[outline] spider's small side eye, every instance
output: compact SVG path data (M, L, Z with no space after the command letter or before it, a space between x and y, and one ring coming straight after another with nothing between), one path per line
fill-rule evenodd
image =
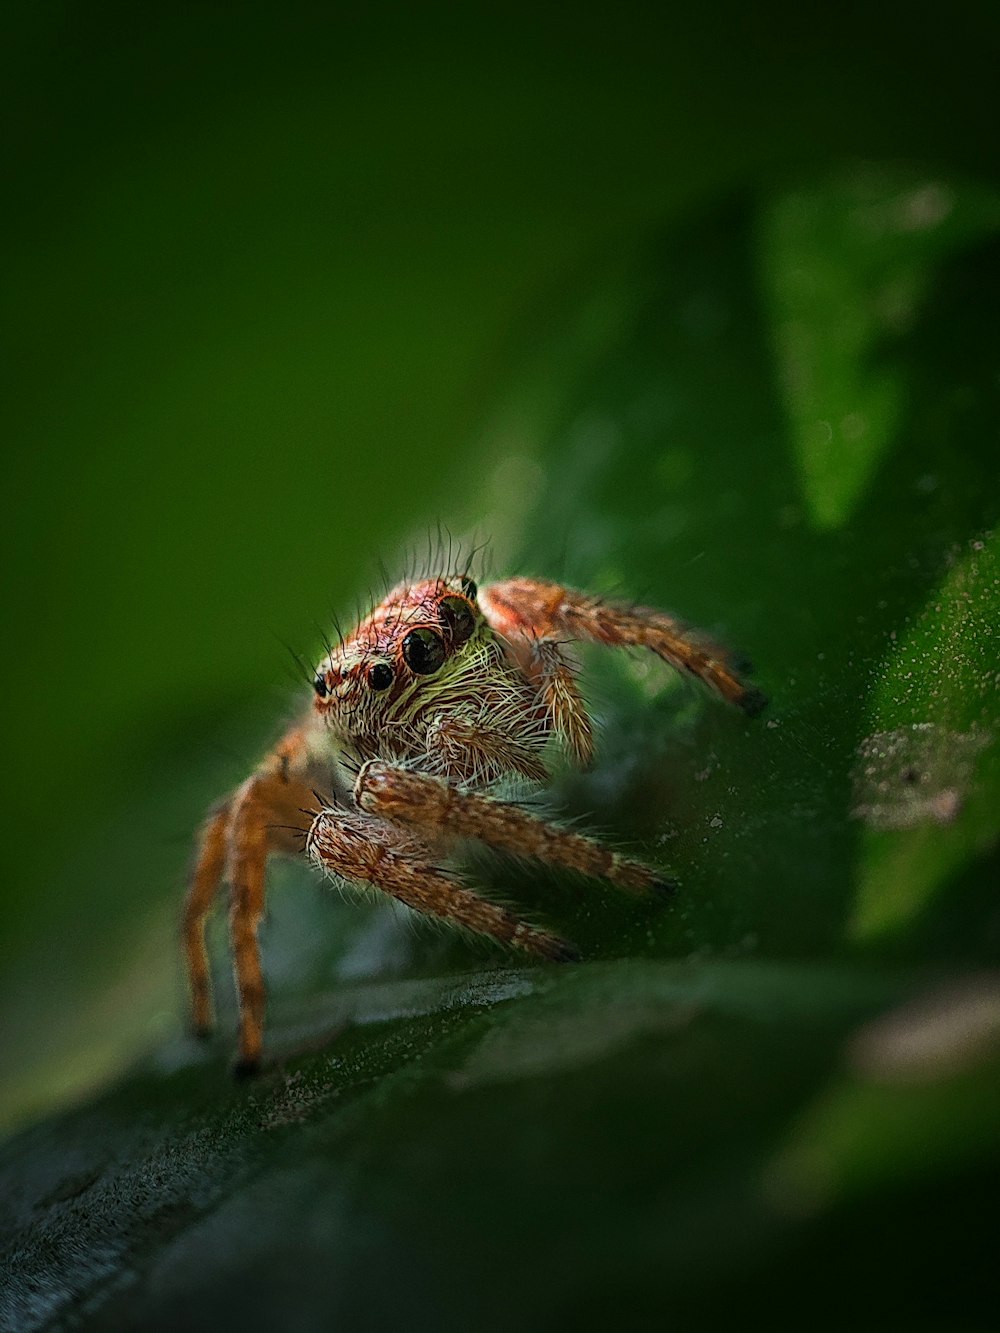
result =
M457 596L445 596L438 604L442 616L451 633L454 644L465 643L472 635L475 629L475 617L469 604L465 599Z
M461 580L462 591L469 600L475 602L478 592L477 584L471 578L464 576Z
M371 667L367 674L368 683L376 692L383 692L392 685L394 678L394 673L391 666L384 662L378 662Z
M418 628L410 632L402 642L402 651L404 659L411 670L420 675L431 674L438 670L445 660L445 649L443 640L440 634L428 628Z
M325 676L322 674L317 674L313 682L313 687L316 694L319 698L325 698L328 693L328 688Z

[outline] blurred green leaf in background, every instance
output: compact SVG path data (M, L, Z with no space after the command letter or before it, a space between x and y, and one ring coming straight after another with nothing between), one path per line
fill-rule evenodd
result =
M994 1204L1000 1180L1000 910L998 884L1000 206L994 89L1000 19L990 6L670 11L631 5L612 16L432 5L367 14L310 6L76 7L51 3L25 9L4 48L11 205L5 212L7 495L4 513L7 872L2 883L0 1328L537 1328L799 1326L982 1330L995 1324ZM275 866L264 935L272 1067L239 1088L226 1074L234 1009L223 920L212 931L223 1030L207 1051L187 1040L175 926L191 838L206 805L241 779L301 700L286 644L310 660L330 620L364 606L378 556L391 565L438 524L489 540L484 573L522 571L666 607L749 655L772 704L760 720L741 718L638 655L583 654L601 741L593 772L558 776L552 803L679 877L682 893L665 911L498 856L474 860L483 885L575 939L586 961L555 970L415 922L390 903L344 901L296 865Z

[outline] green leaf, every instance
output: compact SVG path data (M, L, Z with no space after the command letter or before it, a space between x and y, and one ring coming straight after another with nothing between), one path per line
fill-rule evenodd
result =
M953 566L912 626L895 640L880 680L873 686L870 699L872 731L861 743L856 771L856 815L864 820L867 829L859 852L857 898L850 929L857 940L875 939L909 922L958 869L996 843L1000 830L1000 771L997 741L997 697L1000 690L1000 564L996 534L987 533L953 554Z
M461 1309L496 1265L520 1258L521 1282L493 1292L482 1322L497 1329L550 1279L566 1292L586 1265L627 1262L632 1244L646 1254L642 1179L652 1168L678 1178L679 1195L663 1195L667 1233L680 1229L680 1249L664 1259L670 1272L693 1262L708 1275L726 1267L713 1231L734 1198L739 1213L723 1224L737 1237L768 1221L766 1205L743 1198L754 1156L786 1101L809 1088L843 1025L885 1002L905 984L842 970L747 963L665 964L633 960L576 969L479 974L442 981L344 989L275 1025L307 1046L326 1033L325 1053L278 1068L249 1089L230 1085L216 1063L194 1066L181 1044L168 1043L103 1098L9 1147L2 1162L6 1187L4 1230L21 1239L8 1258L4 1324L24 1329L61 1320L75 1307L98 1311L105 1322L147 1318L147 1290L167 1312L182 1310L208 1259L214 1275L210 1308L259 1317L273 1279L294 1265L307 1287L299 1307L317 1318L334 1291L335 1309L376 1318L393 1306L396 1274L372 1289L378 1247L411 1254L410 1318L430 1327L444 1282ZM487 1251L460 1221L474 1207L493 1231ZM556 1234L576 1239L562 1255L550 1247ZM608 1250L607 1217L623 1229ZM712 1183L703 1217L699 1177ZM578 1214L567 1233L564 1209L569 1203ZM702 1090L694 1103L684 1090L695 1084Z
M953 185L926 174L857 166L830 179L775 194L762 210L760 224L761 275L770 315L780 385L802 489L812 522L820 529L835 528L850 520L886 454L896 445L909 398L911 369L900 349L919 318L938 269L949 254L1000 227L1000 199L987 192Z
M811 1211L851 1198L870 1198L891 1186L943 1177L983 1160L1000 1161L1000 1141L996 1129L1000 1098L1000 995L995 976L986 973L946 987L864 1026L854 1037L848 1051L849 1071L839 1072L797 1119L786 1143L765 1170L765 1187L782 1207Z
M735 1312L766 1308L777 1323L978 1326L993 1309L981 1214L1000 1184L991 973L1000 962L996 909L996 582L997 457L1000 249L994 237L920 251L921 296L893 351L906 375L891 428L842 488L808 491L792 455L774 302L759 287L788 188L770 198L731 198L584 275L578 293L535 325L535 352L507 369L511 386L485 424L464 485L468 522L493 529L493 563L666 607L752 659L771 707L751 720L700 693L646 653L585 652L583 681L599 725L598 763L589 774L559 773L551 803L681 880L673 907L654 906L498 856L469 858L481 887L576 940L586 961L568 969L518 967L509 952L423 929L387 904L339 900L295 869L274 874L263 935L272 1065L250 1086L229 1081L234 1010L223 921L212 934L223 1031L206 1049L182 1037L172 935L186 838L211 794L195 760L207 732L203 710L182 711L135 758L133 790L49 899L104 904L92 928L69 930L48 971L27 954L7 1039L22 1130L3 1147L4 1319L19 1330L87 1321L105 1327L217 1324L485 1329L632 1326L731 1327ZM868 772L878 735L925 737L915 781ZM251 756L261 743L259 697L214 725ZM946 180L956 218L976 214L978 193ZM847 336L840 367L859 367L865 344ZM827 198L828 174L795 189ZM834 227L830 265L846 273ZM941 1000L947 977L966 1000Z

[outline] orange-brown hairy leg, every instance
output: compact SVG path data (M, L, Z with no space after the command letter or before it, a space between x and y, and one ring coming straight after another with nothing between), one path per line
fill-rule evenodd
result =
M327 810L317 815L307 838L307 852L324 871L347 880L362 881L384 891L418 912L431 915L553 961L574 961L579 957L574 947L559 936L535 928L502 907L482 898L453 876L430 861L428 848L388 823L368 816Z
M190 990L192 1021L195 1034L206 1036L213 1027L213 1017L209 963L205 940L206 919L211 908L225 868L230 806L227 802L210 814L203 828L196 862L190 879L183 917L183 934Z
M378 759L364 764L355 785L355 799L361 810L426 831L427 835L474 838L498 848L525 855L606 880L629 892L672 894L675 886L644 864L621 856L595 839L567 830L533 815L513 804L486 795L459 790L440 778L394 767Z
M257 780L252 780L241 789L234 806L230 840L228 875L231 885L230 932L239 1008L239 1053L236 1073L253 1073L259 1066L262 1047L265 993L261 966L258 931L264 908L266 870L270 813Z
M724 649L691 630L675 619L653 608L638 606L631 607L608 603L579 594L568 594L560 615L560 624L575 637L586 638L612 645L634 645L648 648L673 667L697 677L729 702L739 707L750 716L756 716L766 706L767 700L760 690L744 682L737 673Z
M741 680L724 649L684 626L681 622L653 608L610 602L553 584L527 579L514 579L480 589L479 600L490 623L503 635L533 633L539 637L567 637L615 645L647 647L675 668L697 676L719 694L754 717L768 702L762 692Z
M265 998L258 933L264 910L267 860L272 851L301 851L310 821L301 811L315 805L315 798L307 788L275 775L249 780L235 797L230 828L227 876L231 884L230 933L239 1008L239 1054L236 1072L241 1075L254 1072L259 1066L262 1048Z
M265 761L257 775L246 781L233 798L229 829L227 875L231 887L230 932L239 1008L239 1055L236 1073L248 1074L258 1069L262 1048L265 995L258 938L259 925L264 911L267 860L270 852L301 852L312 818L302 812L315 805L315 797L302 779L305 771L296 768L302 745L294 732Z

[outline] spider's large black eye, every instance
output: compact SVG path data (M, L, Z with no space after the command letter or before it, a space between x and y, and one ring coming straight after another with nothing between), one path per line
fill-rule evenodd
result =
M367 676L368 682L375 691L381 692L386 690L392 685L394 678L394 672L389 664L382 662L377 662L369 670Z
M328 693L328 688L325 676L321 674L317 674L313 682L313 687L316 693L319 698L325 698Z
M454 644L466 643L475 630L475 618L469 603L463 598L456 596L446 596L439 602L439 608L443 618L451 633Z
M417 674L431 674L438 670L445 660L445 649L443 640L440 634L428 628L419 628L410 632L403 641L402 650L404 659L409 667Z
M478 592L477 584L469 577L463 577L461 581L462 590L466 596L471 601L475 602Z

